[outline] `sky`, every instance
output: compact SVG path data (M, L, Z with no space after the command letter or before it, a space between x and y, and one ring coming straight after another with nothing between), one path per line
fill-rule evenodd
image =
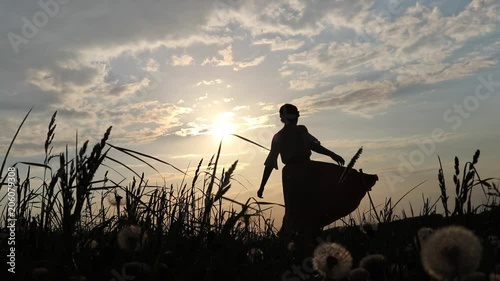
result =
M22 1L5 0L0 2L0 152L2 158L22 118L34 106L12 149L6 165L21 161L43 162L43 146L50 117L57 110L57 126L53 151L62 152L66 144L74 149L76 131L80 140L88 139L95 144L109 126L113 126L109 143L150 154L187 171L191 178L200 159L206 164L217 148L223 134L234 133L269 147L273 136L281 127L277 111L283 103L292 103L300 109L300 122L325 146L343 157L347 163L362 145L364 152L354 167L380 177L371 194L378 205L391 197L397 199L420 182L427 181L401 203L404 207L421 205L422 193L434 200L439 196L437 176L440 156L449 185L453 171L453 158L458 155L462 165L471 159L477 148L482 153L477 168L482 177L500 177L498 144L500 139L499 105L500 75L499 59L500 43L500 2L492 0L407 1L403 0L301 1L186 0L182 1L136 0L83 1L59 0ZM228 135L222 141L221 165L226 168L238 159L234 185L228 195L243 202L250 196L256 197L267 151ZM168 166L151 162L160 170L159 174L136 160L111 152L154 181L164 179L175 184L182 180L181 174ZM281 163L278 171L273 172L264 192L264 200L282 204ZM333 162L324 156L314 154L311 159ZM278 219L283 208L277 207L272 210ZM124 168L114 167L132 181ZM365 210L368 206L366 197L360 206Z

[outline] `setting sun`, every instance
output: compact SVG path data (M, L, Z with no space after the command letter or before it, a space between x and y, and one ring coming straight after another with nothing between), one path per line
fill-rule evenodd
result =
M226 113L219 114L212 126L212 129L210 130L210 134L219 138L222 138L234 132L236 128L235 124L231 122L231 117L234 115L230 112L226 112Z

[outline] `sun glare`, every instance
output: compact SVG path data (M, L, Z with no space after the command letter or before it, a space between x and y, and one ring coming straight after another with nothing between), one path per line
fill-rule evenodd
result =
M218 138L223 138L223 137L235 132L236 127L231 121L232 113L222 113L224 114L219 114L217 118L213 124L210 133Z

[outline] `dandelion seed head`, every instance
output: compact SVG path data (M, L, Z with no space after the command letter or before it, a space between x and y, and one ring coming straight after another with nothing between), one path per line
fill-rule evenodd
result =
M109 204L113 206L117 206L119 204L121 205L123 203L121 199L124 198L118 194L111 193L106 196L106 197Z
M147 242L148 238L147 233L143 231L141 227L137 225L130 225L123 228L119 231L117 239L120 249L130 252L137 252L141 251L144 246Z
M493 271L489 276L489 280L492 281L500 281L500 264L497 264Z
M96 256L100 254L99 249L99 243L95 240L93 240L89 243L88 248L89 248L91 253Z
M420 245L422 245L430 238L434 231L432 228L424 227L419 229L417 235Z
M115 198L114 194L108 194L106 197L108 203L112 206L116 206L117 204L117 202Z
M341 245L336 243L322 243L315 248L313 255L313 263L314 269L320 273L324 277L336 280L344 278L348 276L350 272L352 265L352 257L348 250Z
M500 274L491 273L489 276L489 281L500 281Z
M421 254L422 263L425 270L431 277L440 280L446 279L451 280L457 277L461 278L466 276L475 272L479 266L482 253L482 248L481 243L473 232L461 226L449 226L436 230L424 244L423 243Z
M362 268L358 268L351 270L349 274L349 281L368 281L370 276L369 272Z
M385 274L386 260L384 256L379 254L375 254L373 255L368 255L361 259L360 264L360 268L362 268L369 272L371 279L378 280L383 280L385 276Z
M247 253L247 257L250 263L258 263L263 262L264 258L264 254L262 250L257 248L251 248Z

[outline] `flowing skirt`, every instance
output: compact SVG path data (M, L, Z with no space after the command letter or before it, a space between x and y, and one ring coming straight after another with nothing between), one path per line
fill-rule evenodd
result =
M332 223L337 220L347 215L356 209L365 195L375 184L378 179L377 175L366 174L361 173L354 169L351 169L342 183L338 183L345 168L332 163L321 162L317 161L309 161L309 162L298 164L290 164L285 166L282 171L282 181L285 206L285 213L281 230L279 235L288 235L294 231L300 232L307 228L314 231Z

